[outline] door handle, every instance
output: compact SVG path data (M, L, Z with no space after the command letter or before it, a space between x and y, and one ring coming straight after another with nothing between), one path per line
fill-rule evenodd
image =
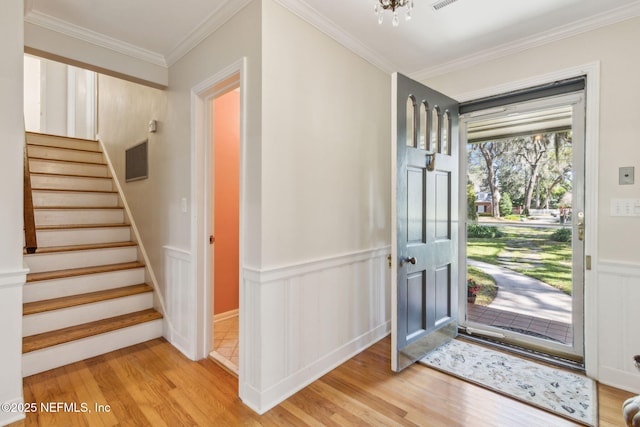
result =
M581 241L585 240L584 239L584 231L585 227L584 220L584 212L579 212L578 215L578 239Z
M418 260L414 257L407 257L409 258L405 258L400 261L400 266L403 266L405 262L409 263L413 265L415 265L417 261Z

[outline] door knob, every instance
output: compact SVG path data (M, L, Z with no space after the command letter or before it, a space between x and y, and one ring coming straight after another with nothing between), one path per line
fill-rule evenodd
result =
M408 257L410 258L406 258L405 261L409 262L410 264L415 265L417 261L418 260L414 257Z

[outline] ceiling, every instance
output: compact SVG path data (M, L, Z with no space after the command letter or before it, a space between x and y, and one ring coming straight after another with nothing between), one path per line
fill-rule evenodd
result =
M495 57L504 55L640 15L640 0L458 0L438 11L430 7L436 0L416 0L412 19L405 22L402 11L399 27L391 26L391 13L387 12L383 23L379 25L373 10L374 0L274 0L387 72L399 71L417 78L438 74ZM209 34L220 26L252 0L107 0L25 0L25 21L52 29L161 65L170 66Z

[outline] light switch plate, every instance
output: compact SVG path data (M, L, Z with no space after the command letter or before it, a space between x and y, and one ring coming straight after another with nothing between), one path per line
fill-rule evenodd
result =
M630 185L634 184L634 167L620 167L619 170L619 184L622 185Z

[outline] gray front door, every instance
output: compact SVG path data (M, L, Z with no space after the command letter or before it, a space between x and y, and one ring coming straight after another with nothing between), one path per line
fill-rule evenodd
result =
M458 106L457 101L395 72L392 77L392 134L393 138L392 189L393 234L392 241L392 370L398 371L417 361L433 349L453 338L457 333L458 233Z

